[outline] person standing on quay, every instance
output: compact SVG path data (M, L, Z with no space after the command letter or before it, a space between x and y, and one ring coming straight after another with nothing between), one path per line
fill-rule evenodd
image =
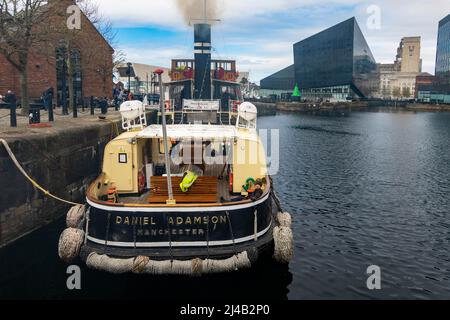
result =
M44 106L46 111L47 111L54 106L52 106L54 91L53 87L50 87L44 92L43 97Z
M132 92L130 91L128 94L128 101L130 101L134 100L134 96Z
M15 94L10 90L9 89L7 93L4 97L5 104L6 103L7 103L11 104L16 103L17 99Z

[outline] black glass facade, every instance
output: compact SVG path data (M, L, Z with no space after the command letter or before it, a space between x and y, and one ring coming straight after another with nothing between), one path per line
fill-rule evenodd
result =
M447 17L440 21L439 25L438 38L437 50L436 67L436 91L450 93L450 14Z
M261 89L278 90L293 91L295 86L295 67L296 66L292 65L288 67L279 71L272 75L261 80L260 85L261 85Z
M354 17L317 34L294 45L295 80L299 87L304 92L325 92L327 87L331 93L342 88L350 88L347 96L360 97L371 97L378 91L379 85L379 74L377 65L369 47ZM344 92L339 92L340 98Z

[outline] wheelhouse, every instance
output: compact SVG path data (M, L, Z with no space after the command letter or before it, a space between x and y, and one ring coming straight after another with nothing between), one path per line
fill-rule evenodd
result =
M263 187L267 186L267 173L264 147L255 130L239 128L233 126L203 125L168 125L169 151L171 157L171 169L175 199L179 203L200 203L219 204L229 201L238 196L245 195L249 191L247 185L251 182L261 178L266 183ZM167 188L163 136L161 126L153 125L141 131L132 131L124 133L106 146L104 156L103 173L90 190L89 197L93 200L119 204L154 204L165 203L167 196ZM194 167L200 169L201 175L192 189L186 193L181 192L179 185L185 172Z

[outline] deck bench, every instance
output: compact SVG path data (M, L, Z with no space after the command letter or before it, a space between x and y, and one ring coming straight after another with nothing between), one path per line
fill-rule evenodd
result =
M178 203L216 203L218 200L218 192L217 190L218 178L214 177L207 177L203 176L198 178L189 191L185 193L181 191L180 187L183 177L172 177L172 187L175 201ZM150 195L147 201L151 204L165 203L168 199L167 177L153 176L151 179Z

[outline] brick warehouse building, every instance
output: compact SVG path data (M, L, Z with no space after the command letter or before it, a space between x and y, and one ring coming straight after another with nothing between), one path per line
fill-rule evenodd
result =
M62 66L64 59L61 58L61 40L70 38L70 53L73 73L74 93L79 103L88 100L90 96L99 97L112 97L113 61L114 50L107 41L85 15L81 13L81 29L69 35L67 27L68 16L67 7L74 4L74 0L54 0L47 3L42 8L51 12L49 19L42 22L50 25L50 30L54 30L48 43L33 46L30 51L28 66L28 94L31 103L34 99L39 99L44 91L50 87L54 88L57 93L55 103L61 105L64 69ZM6 58L0 54L0 95L4 95L8 90L12 90L20 99L21 93L20 74Z

